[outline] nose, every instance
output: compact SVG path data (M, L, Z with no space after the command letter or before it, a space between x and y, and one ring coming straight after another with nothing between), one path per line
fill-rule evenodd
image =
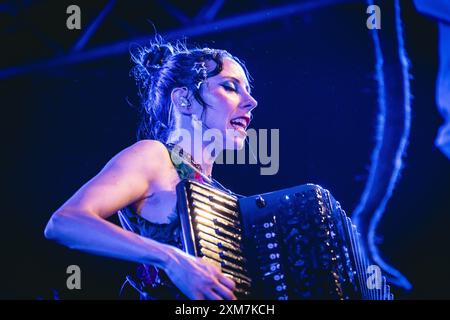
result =
M255 100L251 94L247 93L246 95L246 99L244 100L242 104L242 108L244 108L248 110L248 111L252 111L253 109L257 107L258 103L257 100Z

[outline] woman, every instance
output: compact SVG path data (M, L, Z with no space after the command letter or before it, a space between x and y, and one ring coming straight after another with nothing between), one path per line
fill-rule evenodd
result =
M138 54L132 56L136 65L132 71L140 88L141 106L141 121L138 131L138 142L122 151L112 158L100 172L83 186L53 214L45 230L45 236L71 248L106 256L128 260L142 264L137 278L128 277L128 281L141 293L142 298L235 299L233 281L221 273L220 269L182 251L179 220L176 210L176 197L175 188L180 179L193 178L210 183L213 163L221 148L242 148L246 135L246 129L250 121L251 112L258 104L250 94L249 75L241 60L224 51L206 48L189 50L181 44L173 45L155 41L150 47L139 50ZM223 139L214 141L215 152L206 153L207 142L184 138L188 136L194 137L206 129L214 129ZM120 213L121 220L128 230L125 230L105 220L116 212Z

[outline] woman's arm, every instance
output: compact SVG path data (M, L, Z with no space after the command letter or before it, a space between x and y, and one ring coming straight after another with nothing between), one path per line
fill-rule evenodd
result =
M153 187L151 184L169 160L169 156L164 146L156 141L145 140L137 143L118 154L109 162L101 172L82 187L65 203L53 214L45 229L46 238L54 240L71 248L106 256L147 264L152 264L165 270L169 277L182 292L192 299L236 299L233 294L234 282L222 274L219 268L187 254L177 248L143 237L121 228L105 219L124 207L148 196Z
M96 254L164 267L169 258L168 247L153 240L142 237L119 227L105 219L124 207L146 196L151 188L148 181L153 181L163 160L161 157L165 151L164 146L155 141L146 140L141 141L126 149L111 159L101 172L82 187L65 203L53 214L45 229L45 236L71 248Z

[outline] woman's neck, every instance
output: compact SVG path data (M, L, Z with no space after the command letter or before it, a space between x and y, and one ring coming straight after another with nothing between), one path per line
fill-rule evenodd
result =
M212 148L211 144L212 142L204 142L203 139L204 131L208 130L198 122L192 126L192 120L182 119L180 128L173 131L169 136L168 143L176 144L192 157L192 160L201 167L201 172L207 176L211 176L214 162L216 158L221 151L216 148ZM214 155L210 152L214 149Z

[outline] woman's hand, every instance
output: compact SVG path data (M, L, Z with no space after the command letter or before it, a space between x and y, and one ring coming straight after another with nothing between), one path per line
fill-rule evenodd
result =
M190 255L174 247L169 247L169 258L164 268L165 272L171 280L188 298L196 300L208 299L209 300L218 300L229 299L236 300L236 296L232 293L235 287L235 283L221 272L220 268L201 259Z

